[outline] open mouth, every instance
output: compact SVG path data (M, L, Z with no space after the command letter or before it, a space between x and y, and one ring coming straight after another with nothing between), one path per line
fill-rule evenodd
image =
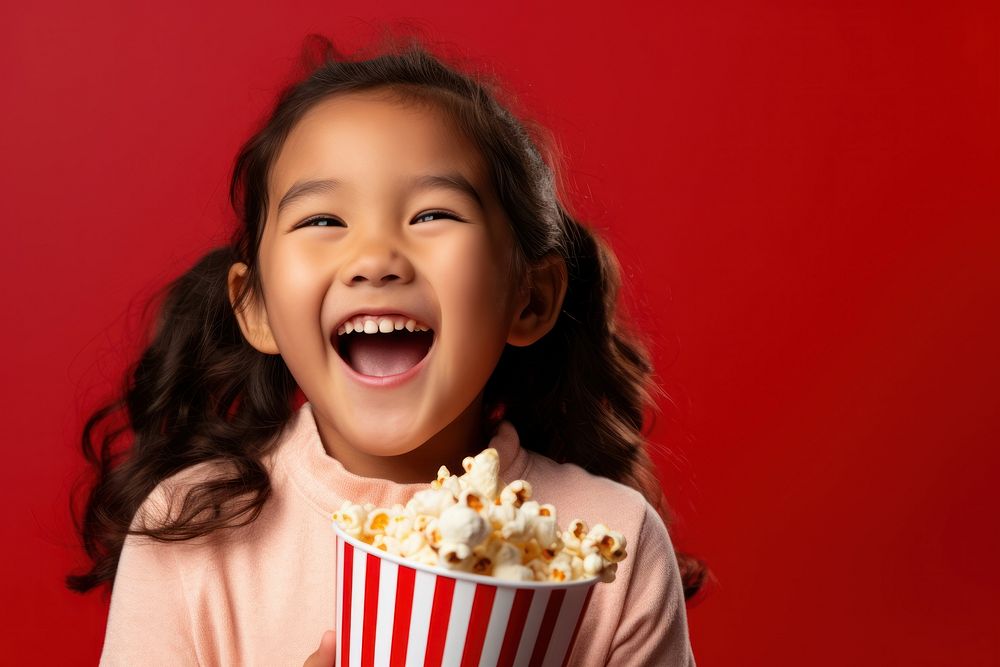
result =
M360 374L373 377L385 377L404 373L419 363L428 353L433 342L434 334L433 330L423 331L416 330L412 332L404 328L386 333L372 333L356 332L334 335L334 346L338 353L351 368Z

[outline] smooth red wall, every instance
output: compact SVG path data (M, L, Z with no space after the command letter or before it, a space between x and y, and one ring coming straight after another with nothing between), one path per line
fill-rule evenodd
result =
M116 384L138 341L142 300L227 235L226 185L232 158L288 77L303 34L321 30L348 50L365 43L383 21L405 19L447 47L497 71L529 114L553 130L565 155L568 182L579 211L610 239L622 262L626 298L651 336L660 378L679 406L664 400L651 440L670 450L656 457L678 519L671 532L679 548L705 558L715 575L706 595L687 609L698 665L1000 665L996 603L1000 589L997 503L1000 255L1000 11L996 2L827 1L600 3L354 3L305 1L262 8L256 3L8 3L0 13L0 120L5 240L0 245L5 434L0 506L5 530L2 645L10 664L95 664L100 653L107 601L65 591L62 576L84 563L66 511L69 486L83 465L77 446L84 417Z

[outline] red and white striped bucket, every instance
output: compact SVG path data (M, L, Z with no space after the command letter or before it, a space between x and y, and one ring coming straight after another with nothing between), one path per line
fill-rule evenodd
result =
M540 582L515 582L409 562L346 535L333 523L336 539L336 622L337 652L336 667L417 666L492 667L496 666L561 667L567 664L597 578L562 583Z

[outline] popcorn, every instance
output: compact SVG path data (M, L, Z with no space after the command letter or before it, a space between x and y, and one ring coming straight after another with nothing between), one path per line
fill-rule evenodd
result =
M494 530L499 532L504 539L519 542L527 541L530 537L532 529L527 516L518 508L511 504L490 505L489 516Z
M570 522L568 529L562 533L562 537L566 550L578 556L582 556L584 553L582 546L582 542L585 538L588 532L586 525L583 521L577 519Z
M559 537L555 519L555 507L549 504L540 505L535 501L528 501L522 504L521 510L529 519L534 529L534 536L540 546L547 548L557 543Z
M618 565L627 555L625 536L599 523L590 528L580 519L573 519L564 532L558 525L556 507L532 499L532 486L525 480L516 480L504 485L499 480L499 454L490 448L463 460L464 475L453 475L446 466L441 466L429 488L419 491L404 505L382 508L346 501L332 516L346 534L387 552L419 563L515 581L547 581L562 582L595 577L604 582L614 581Z
M443 541L447 543L461 543L467 545L477 545L484 541L489 534L490 526L487 520L476 510L470 507L457 504L450 507L441 514L438 525Z
M517 480L507 485L501 492L499 500L501 504L509 504L519 508L523 502L531 498L532 492L531 484L524 480Z
M596 550L607 560L611 562L619 562L627 555L625 549L625 538L620 533L610 530L602 524L596 524L581 542L581 549L588 552Z
M590 553L583 560L583 568L589 577L590 576L599 575L604 568L604 559L597 553Z
M441 564L453 569L465 569L464 567L468 562L472 555L472 550L467 544L459 542L458 543L449 542L442 543L438 550L438 556Z
M368 513L363 525L363 533L373 537L377 535L384 535L392 517L392 510L380 508Z
M453 491L447 488L440 488L438 489L430 489L419 491L415 494L407 504L405 508L412 511L418 515L423 514L436 516L449 506L456 503L457 500Z
M367 514L363 506L353 504L349 501L344 501L340 510L333 513L333 519L339 523L344 532L354 538L361 539L363 527Z
M572 556L565 552L563 552L554 557L549 565L550 579L558 581L574 580L572 560Z

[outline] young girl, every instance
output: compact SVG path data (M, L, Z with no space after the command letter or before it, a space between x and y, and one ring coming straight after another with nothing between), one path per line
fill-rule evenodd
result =
M651 366L643 346L614 318L618 277L614 257L599 238L571 217L557 198L555 174L524 127L481 82L442 63L416 43L361 61L344 60L325 39L323 57L304 79L285 90L264 127L243 146L235 162L230 197L241 223L228 246L214 250L168 287L149 347L130 370L123 398L97 411L84 426L84 450L99 472L79 528L93 568L66 581L76 591L114 584L101 664L333 665L335 562L331 515L345 499L385 506L404 502L436 476L439 465L460 471L462 458L492 445L500 452L502 480L528 479L538 499L555 504L559 516L610 524L626 536L629 554L611 584L597 584L575 646L572 665L693 665L684 601L698 591L705 573L699 562L675 553L665 523L670 518L642 443L643 409L649 405ZM123 409L127 425L105 434L98 452L90 437L98 423ZM135 433L130 452L112 451L112 441L128 428Z

